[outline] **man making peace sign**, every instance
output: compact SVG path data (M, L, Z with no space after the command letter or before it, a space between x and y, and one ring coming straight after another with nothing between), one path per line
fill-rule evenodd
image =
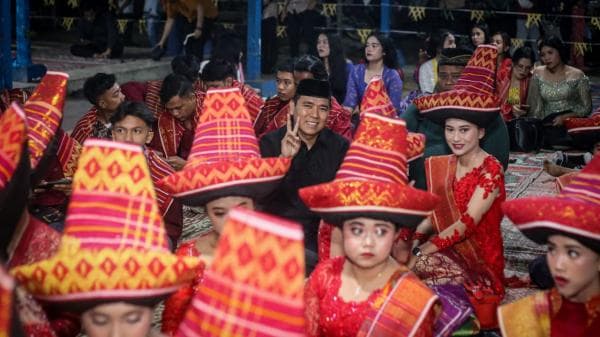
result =
M317 237L320 218L309 210L298 197L298 189L303 187L317 184L333 180L349 146L348 141L341 136L326 128L326 122L329 114L331 89L328 82L311 79L304 79L298 84L296 95L290 108L287 125L262 137L260 141L261 153L263 157L272 157L283 156L292 158L291 167L278 189L263 203L262 210L300 223L304 226L307 269L308 274L317 262Z

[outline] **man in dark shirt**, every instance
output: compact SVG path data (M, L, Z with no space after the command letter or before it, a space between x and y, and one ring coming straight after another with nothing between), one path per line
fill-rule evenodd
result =
M261 206L264 211L298 222L304 226L306 255L307 274L313 269L317 261L317 240L320 218L306 207L298 196L298 189L303 187L331 181L342 162L349 145L347 140L325 127L330 109L330 88L328 82L311 79L301 80L290 108L291 113L288 117L287 125L262 137L260 141L261 153L263 157L271 157L282 156L293 158L291 167L280 186Z
M117 58L121 56L123 52L123 44L118 33L117 26L117 22L115 16L107 11L102 9L102 7L94 1L87 1L82 3L83 16L79 22L79 27L80 41L71 46L71 53L76 56L102 58Z

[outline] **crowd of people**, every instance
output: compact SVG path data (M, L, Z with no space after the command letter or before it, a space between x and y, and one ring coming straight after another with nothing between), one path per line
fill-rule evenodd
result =
M478 23L469 31L471 46L460 46L454 33L445 29L427 37L415 75L420 88L403 98L403 74L398 65L394 41L375 31L364 40L364 62L354 66L345 56L339 35L311 32L312 52L276 66L277 95L265 99L244 81L240 44L231 36L217 42L210 58L204 61L197 45L172 59L172 72L162 80L120 83L114 74L98 73L86 80L82 91L92 105L71 130L63 130L62 121L69 74L49 71L33 91L13 89L0 94L0 275L0 333L9 336L88 337L225 336L441 336L461 335L544 336L593 336L600 328L600 115L591 113L590 80L581 70L569 65L569 52L560 38L548 34L534 46L511 48L509 35ZM547 162L546 170L558 177L559 194L508 200L504 182L511 150L522 148L585 151L578 169ZM549 248L519 285L531 288L526 297L506 299L515 282L506 277L501 221L506 215L526 237ZM167 12L185 14L197 44L212 22L210 9L170 3ZM203 210L211 225L207 231L185 238L184 206ZM311 18L298 13L313 10L312 2L290 1L285 13L297 23ZM154 51L158 58L167 51L165 40L178 23L170 16ZM119 48L95 46L85 52L111 54ZM164 303L161 317L153 318L158 303Z

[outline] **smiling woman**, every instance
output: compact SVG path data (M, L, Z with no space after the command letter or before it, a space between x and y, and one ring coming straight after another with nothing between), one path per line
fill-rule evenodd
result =
M428 157L425 163L428 190L440 197L442 201L430 217L416 228L419 234L429 234L433 229L434 235L426 242L418 241L409 265L427 285L466 284L471 292L472 302L483 329L496 327L495 307L501 300L504 294L503 276L504 262L500 224L502 217L500 206L505 199L504 176L501 164L480 147L480 140L485 136L485 129L498 116L500 103L493 93L493 82L498 51L494 46L485 45L478 47L453 90L419 98L415 102L425 117L443 125L446 142L452 151L452 155ZM486 299L480 301L476 300L475 289L485 289ZM473 81L472 76L484 76L488 81ZM463 102L457 107L456 101Z

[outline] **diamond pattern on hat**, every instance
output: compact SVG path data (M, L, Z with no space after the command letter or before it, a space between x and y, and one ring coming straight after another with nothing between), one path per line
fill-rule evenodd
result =
M65 234L79 239L83 248L98 247L153 249L168 251L166 234L158 208L155 194L146 160L141 148L137 146L108 141L94 140L85 143L85 148L81 155L79 165L82 169L77 171L73 180L73 189L65 223Z
M395 109L386 91L383 79L379 76L375 76L369 81L361 102L360 108L361 114L369 112L375 113L387 117L395 117L396 113Z
M223 194L247 196L257 198L269 193L283 177L287 171L291 162L289 158L261 158L258 143L242 94L238 88L209 90L204 101L204 108L197 127L191 152L183 169L165 178L159 183L163 188L182 200L184 204L201 205Z
M304 258L303 231L298 224L254 211L238 208L230 211L215 254L213 265L208 269L176 335L180 337L205 336L305 336L304 307Z
M156 197L149 170L142 148L136 145L100 140L89 139L84 143L79 164L73 179L73 190L68 208L64 233L57 251L54 255L45 259L13 268L10 273L38 300L66 307L73 305L80 309L90 305L97 305L99 301L142 301L147 304L160 300L177 289L182 284L192 279L203 266L197 258L176 256L169 251L166 233L158 208Z

